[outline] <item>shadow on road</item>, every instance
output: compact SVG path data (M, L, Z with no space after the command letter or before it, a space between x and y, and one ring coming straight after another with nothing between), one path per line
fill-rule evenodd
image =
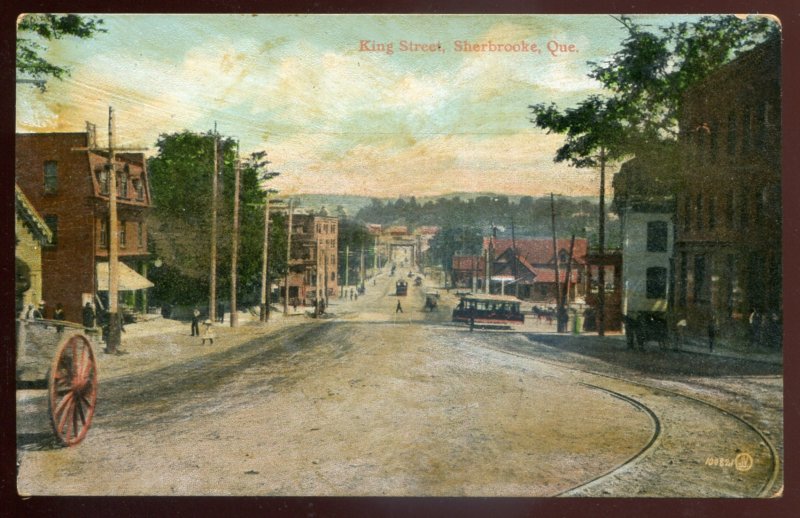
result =
M662 350L654 343L647 344L644 351L627 349L624 337L599 337L595 335L566 335L529 333L524 335L533 343L583 356L589 359L599 360L608 364L638 371L645 375L657 377L694 376L716 377L739 376L782 375L782 366L747 358L736 358L713 354L703 354L692 351L670 349Z

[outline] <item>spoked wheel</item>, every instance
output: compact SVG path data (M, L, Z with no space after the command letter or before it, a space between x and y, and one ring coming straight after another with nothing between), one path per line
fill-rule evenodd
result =
M97 370L96 361L88 338L82 334L74 334L62 340L57 349L48 377L49 412L52 426L56 436L63 445L72 446L82 441L90 427L95 408L97 393Z

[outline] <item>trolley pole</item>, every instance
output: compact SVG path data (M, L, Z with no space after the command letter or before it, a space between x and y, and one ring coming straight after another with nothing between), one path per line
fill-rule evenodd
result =
M237 275L238 257L239 235L239 208L241 163L239 157L237 148L237 156L235 164L235 176L234 197L232 242L231 261L231 280L230 327L238 327L237 302Z
M109 183L109 275L108 298L108 334L105 352L112 354L117 353L121 340L121 331L118 310L118 259L119 255L118 244L118 233L117 192L115 163L114 138L113 129L114 125L113 112L113 107L109 107L108 132L108 163L107 163Z
M270 192L267 188L265 200L264 217L264 241L262 255L261 293L260 294L260 322L267 322L269 318L269 305L267 284L268 260L269 234L269 210Z
M212 197L211 204L211 215L210 244L211 248L210 253L210 265L209 282L210 286L209 299L209 318L212 322L216 322L216 276L217 254L217 209L218 187L218 172L219 162L218 155L219 141L215 122L214 130L213 145Z
M291 266L291 243L293 219L293 202L290 198L289 206L287 240L286 263L286 269L284 277L284 315L288 315L289 283L289 274Z

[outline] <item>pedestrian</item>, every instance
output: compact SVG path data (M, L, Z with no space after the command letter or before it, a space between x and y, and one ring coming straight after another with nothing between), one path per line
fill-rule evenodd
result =
M217 315L216 315L218 323L224 323L225 305L223 302L219 302L217 308Z
M65 320L65 313L63 307L61 303L57 303L56 306L53 317L54 320ZM64 325L56 325L56 329L57 333L61 333L64 329Z
M95 312L90 302L86 302L82 312L82 316L83 324L84 328L90 329L95 327Z
M398 299L396 309L395 313L403 313L403 309L402 308L401 303Z
M298 299L296 297L292 299L291 303L293 310L293 312L297 312L298 303Z
M37 311L38 311L38 317L34 318L45 319L46 317L46 305L45 301L40 301L39 304Z
M712 352L715 344L715 340L716 336L717 328L715 320L715 317L711 316L709 320L708 325L708 335L709 351Z
M352 301L354 297L354 293L353 289L350 289L349 292L349 297L351 301Z
M201 345L205 345L205 341L209 339L210 345L213 345L215 336L212 321L208 319L203 322L203 331L202 336Z
M678 321L677 326L678 345L681 346L685 345L686 335L686 331L688 326L688 322L684 317Z
M355 299L357 302L358 298L358 293L355 293Z
M200 311L196 306L193 310L191 324L191 336L199 336L199 321Z
M751 312L749 316L749 326L750 342L751 346L755 347L759 344L761 340L762 328L762 317L760 313L754 308Z
M320 300L319 313L324 315L326 306L324 300Z

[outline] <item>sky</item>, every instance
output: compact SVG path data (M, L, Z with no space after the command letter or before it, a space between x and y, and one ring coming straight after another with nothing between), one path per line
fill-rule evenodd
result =
M207 132L217 125L219 133L239 140L242 153L265 150L279 176L270 185L285 194L321 193L362 195L374 197L433 196L456 192L487 192L535 196L551 193L579 196L598 194L600 173L553 162L555 151L564 142L561 135L546 133L531 124L529 105L553 102L564 109L601 90L599 84L587 76L589 61L602 61L615 52L626 33L618 21L604 15L102 15L106 32L87 40L68 38L48 42L44 57L71 70L69 78L48 81L45 93L28 84L17 84L16 124L18 132L84 132L86 120L98 126L98 144L105 142L109 106L114 106L117 146L146 147L153 153L158 136L184 130ZM649 16L637 20L654 26L697 17ZM487 45L480 51L465 51L464 42ZM494 51L489 43L503 46L503 52ZM412 51L411 44L428 45Z

